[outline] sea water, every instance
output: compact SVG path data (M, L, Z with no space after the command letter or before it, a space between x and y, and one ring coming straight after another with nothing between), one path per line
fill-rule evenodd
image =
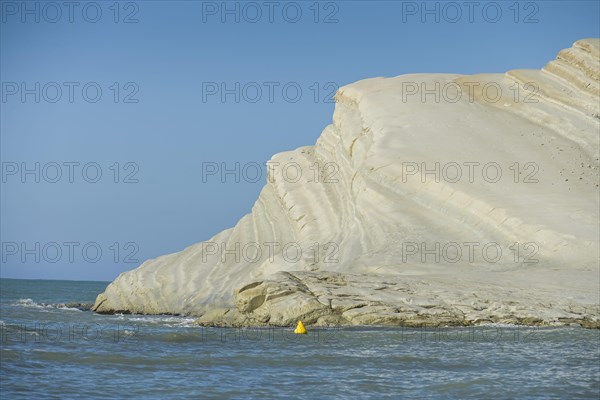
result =
M361 399L404 398L600 398L600 331L573 327L549 328L495 325L461 328L316 328L308 326L308 335L293 335L293 327L252 328L246 329L200 327L194 324L194 318L175 316L99 315L71 303L92 303L108 283L67 281L0 279L0 399L79 399L264 398L338 398Z

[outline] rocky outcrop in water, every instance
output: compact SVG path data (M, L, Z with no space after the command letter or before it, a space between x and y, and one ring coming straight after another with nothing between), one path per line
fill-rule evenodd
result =
M464 75L420 74L363 80L339 89L332 124L326 127L315 145L275 155L270 162L271 174L251 212L234 227L177 253L144 262L139 268L123 273L99 295L92 310L99 312L171 313L198 316L201 324L233 326L254 325L289 325L300 319L310 324L395 325L462 325L489 322L599 325L599 225L600 39L585 39L564 50L542 70L516 70L501 74Z

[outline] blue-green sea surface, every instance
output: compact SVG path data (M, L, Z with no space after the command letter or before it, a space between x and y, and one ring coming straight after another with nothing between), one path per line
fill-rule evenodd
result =
M93 303L97 294L105 289L107 282L92 282L1 279L0 284L0 399L120 399L243 398L266 399L297 398L320 399L331 398L362 399L407 398L440 399L486 398L503 399L526 398L600 398L600 331L573 327L547 328L494 325L465 328L309 328L308 335L293 335L293 328L229 329L198 327L192 318L174 316L100 315L74 307L72 303Z

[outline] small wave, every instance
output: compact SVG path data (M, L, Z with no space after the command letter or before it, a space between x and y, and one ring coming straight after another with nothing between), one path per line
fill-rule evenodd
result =
M92 304L80 303L58 303L54 304L50 303L38 303L29 298L17 300L13 305L18 306L32 308L51 308L64 310L83 311L90 311Z
M130 322L149 324L162 326L167 327L192 327L197 326L195 322L197 318L183 317L179 316L159 315L152 315L120 314L115 314L115 317L120 320L126 320Z
M196 318L192 318L171 316L140 316L142 317L132 318L137 321L160 325L164 326L175 327L187 327L195 325Z
M31 299L29 298L25 298L27 299L20 299L15 302L14 305L18 306L29 307L41 308L42 306Z
M83 311L88 311L89 309L90 308L85 308L83 309L79 307L72 307L65 305L51 305L51 307L63 310Z

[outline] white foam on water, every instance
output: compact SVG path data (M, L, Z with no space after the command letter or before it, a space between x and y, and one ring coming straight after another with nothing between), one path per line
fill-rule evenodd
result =
M38 303L34 301L30 298L26 298L24 299L20 299L13 303L12 305L31 308L50 309L54 308L55 309L67 310L78 311L83 311L79 309L72 307L67 307L64 303L54 304Z
M120 320L126 320L133 323L146 323L154 325L169 327L190 327L195 326L196 318L174 316L160 315L146 315L124 314L114 314L115 317Z
M66 310L82 312L83 311L78 308L70 307L68 307L64 305L55 305L55 308L62 310Z
M27 307L40 308L44 307L40 304L35 302L30 298L26 298L24 299L20 299L16 301L13 305Z

